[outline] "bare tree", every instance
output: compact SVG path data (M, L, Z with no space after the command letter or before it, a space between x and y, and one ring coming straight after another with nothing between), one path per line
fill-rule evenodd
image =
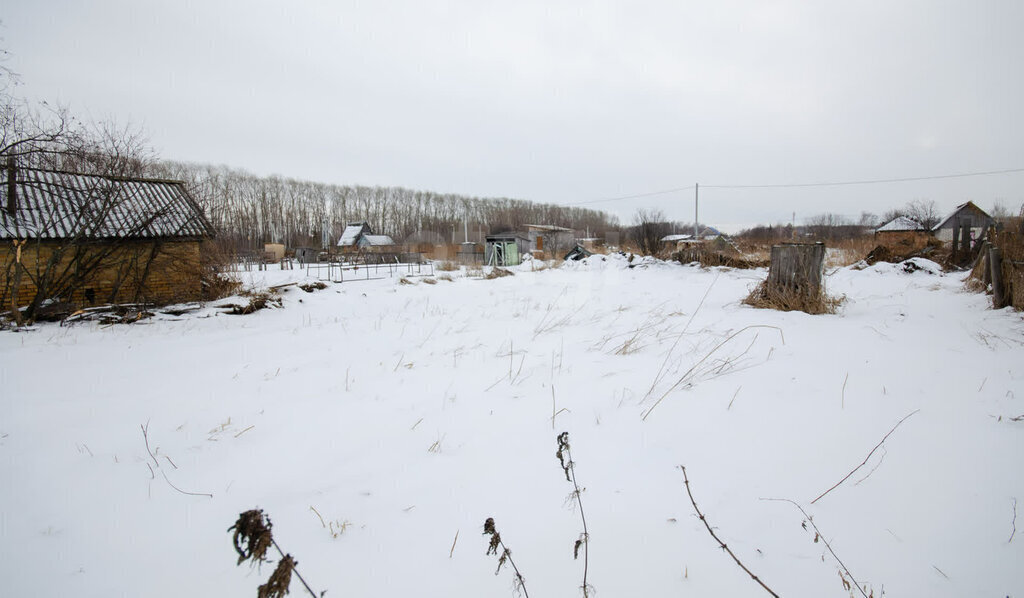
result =
M654 255L660 248L662 238L671 233L672 224L666 220L664 213L657 209L647 209L641 208L634 213L634 226L631 231L631 235L641 253L645 255Z
M164 240L178 235L177 225L193 231L195 222L181 222L168 218L169 206L152 204L141 210L134 202L140 189L125 182L148 173L155 161L143 135L133 128L101 123L86 127L69 115L67 109L44 106L39 111L13 95L13 85L1 85L0 90L0 152L5 200L0 217L0 235L15 248L4 252L0 301L14 310L27 302L26 317L33 320L47 302L85 295L89 302L110 302L124 297L122 290L134 289L129 300L138 301L147 295L146 285L157 259L165 253ZM105 280L102 296L83 288L102 271ZM18 297L23 282L30 282L31 297ZM210 230L199 214L202 231Z

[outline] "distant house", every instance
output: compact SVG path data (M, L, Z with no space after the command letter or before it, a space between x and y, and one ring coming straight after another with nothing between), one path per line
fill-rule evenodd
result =
M904 216L900 216L880 227L874 231L875 242L886 247L913 251L925 247L932 237L931 232L923 225L915 220Z
M540 259L548 255L559 256L569 249L575 246L575 230L568 228L551 225L526 224L530 253Z
M699 236L696 237L692 234L685 233L665 235L660 240L664 249L673 249L704 242L716 239L724 235L715 227L705 226L700 232Z
M124 178L18 167L10 162L0 184L3 199L0 215L0 259L7 267L0 274L0 303L9 308L17 280L17 305L37 307L43 303L62 302L77 306L121 302L167 303L201 298L200 242L213 236L215 231L181 181L135 178Z
M397 250L397 245L390 236L373 234L371 227L364 220L347 224L337 245L343 253L368 251L372 252L377 251L393 252Z

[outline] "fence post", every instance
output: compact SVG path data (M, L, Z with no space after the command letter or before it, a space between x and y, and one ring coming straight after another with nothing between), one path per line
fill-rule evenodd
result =
M1002 268L1001 250L994 246L989 249L989 259L990 273L992 281L993 295L992 303L994 309L999 309L1006 306L1005 289Z
M982 269L982 283L987 291L988 286L991 282L991 268L990 251L992 246L990 242L985 241L979 253L978 259L984 262Z

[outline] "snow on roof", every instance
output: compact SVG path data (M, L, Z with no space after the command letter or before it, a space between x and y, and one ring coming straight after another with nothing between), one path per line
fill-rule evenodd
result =
M572 229L553 225L548 225L529 224L525 225L527 229L531 229L539 231L558 232L567 232L572 231Z
M135 178L123 178L24 168L18 168L16 178L16 212L13 216L6 210L8 189L6 173L1 185L3 200L0 210L0 238L16 238L59 239L79 236L89 239L114 238L202 237L214 235L214 229L205 218L201 208L189 195L182 181Z
M394 240L390 236L384 235L371 235L367 234L362 236L370 245L375 246L380 246L395 245Z
M356 244L360 235L363 231L364 227L368 227L365 222L355 222L348 225L344 231L338 243L338 246L352 246Z
M688 234L670 234L672 235L667 235L660 239L663 242L675 242L692 238L692 235Z
M926 230L924 226L918 222L910 218L904 216L900 216L875 230L878 232L916 231Z

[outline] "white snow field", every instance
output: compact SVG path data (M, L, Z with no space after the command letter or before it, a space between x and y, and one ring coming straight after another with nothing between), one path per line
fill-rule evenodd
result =
M12 597L254 596L275 565L238 566L228 529L242 511L261 507L272 519L275 540L299 561L298 572L327 597L512 596L513 574L485 553L484 519L493 517L533 598L579 596L584 562L572 558L582 524L556 456L556 434L568 430L590 536L588 581L600 597L767 596L709 535L687 496L680 465L685 465L695 500L717 534L749 569L780 596L862 596L854 579L868 596L1024 596L1024 420L1024 370L1024 319L1018 311L989 309L986 296L963 291L963 276L890 264L836 270L827 277L829 293L847 296L839 314L819 316L754 309L740 302L766 272L707 268L598 255L584 261L492 280L457 275L452 282L402 284L395 279L335 284L310 294L289 286L282 307L236 317L210 307L181 317L162 316L135 325L41 324L29 332L0 332L0 594ZM267 286L305 278L301 271L253 273L250 284ZM812 517L821 539L794 504L769 498L794 500ZM291 596L307 594L293 577Z

